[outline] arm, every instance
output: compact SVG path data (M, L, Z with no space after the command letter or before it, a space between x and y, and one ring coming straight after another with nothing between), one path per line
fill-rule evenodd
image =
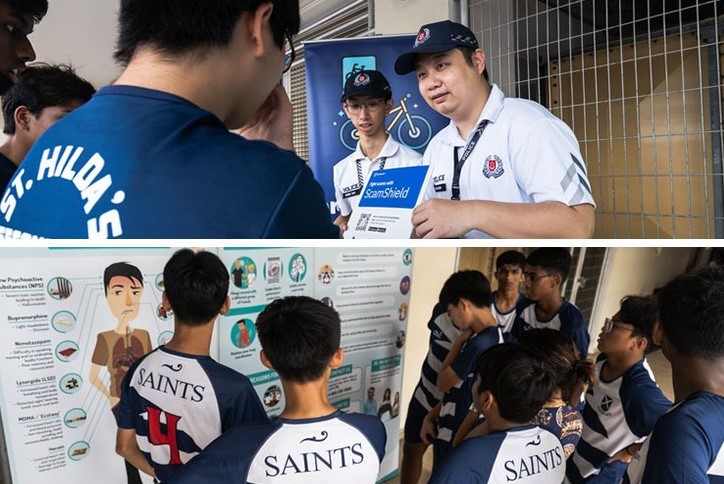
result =
M612 457L608 459L607 463L612 463L618 461L629 464L642 446L644 443L634 443L625 447L619 451L615 453Z
M557 202L525 203L509 203L478 200L454 201L435 198L420 205L413 211L412 221L417 236L424 238L447 238L460 237L471 230L477 229L497 238L589 238L593 236L594 220L594 211L592 206L588 204L570 206Z
M442 404L441 402L438 402L427 414L423 420L420 433L420 437L424 443L429 445L436 438L437 432L437 421Z
M470 436L471 432L479 426L478 422L480 414L476 411L471 408L468 412L465 418L458 428L453 440L453 447L457 447L461 442Z
M451 367L452 363L459 354L465 342L472 336L472 330L466 330L461 333L453 343L446 357L441 366L436 383L437 387L444 392L455 386L461 379Z
M108 400L111 408L115 406L119 402L120 398L118 397L113 397L110 392L110 389L104 384L99 375L100 369L100 365L92 363L89 376L89 379L92 385L97 388L99 392L105 396Z
M140 450L136 441L135 429L128 429L118 428L116 439L116 452L135 467L147 474L155 478L156 476L153 468Z

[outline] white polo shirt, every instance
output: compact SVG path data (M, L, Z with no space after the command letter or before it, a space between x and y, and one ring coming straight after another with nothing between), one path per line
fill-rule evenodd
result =
M418 166L422 164L422 156L414 150L396 141L393 137L389 136L381 151L375 159L371 160L362 153L359 141L354 152L334 165L333 170L334 185L337 204L342 215L347 216L357 208L364 187L372 172L381 168L382 161L384 160L384 168L398 168L412 166ZM360 186L360 173L363 182Z
M489 121L479 141L463 166L460 177L460 200L485 200L512 203L534 203L554 201L569 205L589 204L595 207L586 170L576 137L570 128L541 105L532 101L516 98L507 98L494 83L489 98L477 122L484 120ZM471 132L467 140L462 139L454 123L449 124L432 138L424 154L423 163L432 166L432 179L425 196L425 200L436 198L451 199L452 185L455 163L453 149L457 148L460 156L475 130ZM490 238L485 232L474 230L466 233L465 238Z

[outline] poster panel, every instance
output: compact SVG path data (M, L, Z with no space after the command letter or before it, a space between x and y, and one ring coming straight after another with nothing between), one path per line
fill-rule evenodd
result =
M61 249L18 249L0 252L0 322L3 326L0 347L2 413L11 471L14 483L61 482L122 484L127 481L124 460L115 453L115 422L112 409L118 402L120 383L132 361L171 338L174 319L161 308L163 266L171 253L170 249L119 250ZM110 268L109 274L123 274L110 278L108 287L104 283L104 270ZM137 273L143 278L142 286L135 283ZM147 475L144 482L153 482Z

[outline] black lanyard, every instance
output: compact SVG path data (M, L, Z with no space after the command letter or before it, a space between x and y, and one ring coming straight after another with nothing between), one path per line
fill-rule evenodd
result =
M474 149L487 125L490 120L482 120L476 127L472 137L466 146L462 156L459 160L457 147L453 147L453 151L454 171L452 185L452 193L451 200L460 200L460 175L464 164Z
M357 159L356 162L357 176L359 189L361 190L364 184L364 176L362 172L362 167L361 163L362 159ZM380 163L379 170L385 169L384 168L387 157L380 157ZM370 162L373 163L373 161Z

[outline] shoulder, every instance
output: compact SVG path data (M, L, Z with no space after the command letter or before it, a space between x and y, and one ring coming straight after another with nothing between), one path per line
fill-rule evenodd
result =
M565 300L559 312L560 317L562 322L575 325L585 325L585 319L582 313L578 307L574 304L567 300Z
M223 387L227 391L235 389L238 391L250 389L252 385L248 377L245 375L225 365L219 363L210 358L197 361L215 386Z

